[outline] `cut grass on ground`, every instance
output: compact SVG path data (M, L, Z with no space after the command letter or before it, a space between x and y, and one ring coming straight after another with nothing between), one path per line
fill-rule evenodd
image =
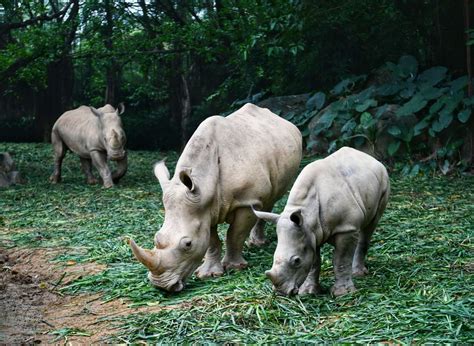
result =
M152 288L146 280L146 269L134 259L123 237L132 236L139 244L151 248L154 234L163 222L164 213L161 201L161 190L152 173L152 164L165 155L157 152L129 152L129 172L119 185L112 189L86 185L80 169L79 159L70 154L65 158L62 184L50 186L48 179L52 166L51 146L44 144L2 144L0 150L12 152L20 170L28 180L28 184L0 190L0 247L62 247L70 249L66 254L58 257L56 261L98 262L108 265L104 272L83 277L62 288L62 293L100 292L106 301L125 297L134 305L160 305L169 307L157 313L128 315L110 319L110 323L119 329L114 342L195 342L278 343L286 341L325 342L473 342L473 246L474 204L473 177L425 177L405 178L391 173L392 193L388 207L376 232L368 256L369 276L355 280L358 292L337 299L324 295L315 297L289 298L275 296L263 274L271 266L276 240L274 226L266 226L270 245L260 248L246 248L244 255L249 262L249 268L240 272L231 272L220 278L203 281L192 278L183 293L171 295ZM331 261L332 248L327 244L323 250L322 285L328 289L333 281ZM166 153L171 169L177 161L176 153ZM282 211L284 199L275 206L275 211ZM221 238L225 232L225 226L220 226Z

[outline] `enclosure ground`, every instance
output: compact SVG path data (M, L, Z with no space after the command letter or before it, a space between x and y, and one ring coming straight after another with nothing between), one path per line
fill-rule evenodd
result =
M192 278L182 293L174 295L164 293L149 286L146 277L146 269L134 260L123 237L133 236L140 244L150 248L156 231L162 223L164 214L159 186L152 174L151 164L166 155L157 152L130 152L130 169L121 183L112 189L85 185L78 158L68 154L64 164L63 183L50 186L48 179L52 166L51 146L40 144L1 144L0 150L13 152L19 168L28 180L28 184L0 190L0 315L0 342L19 343L76 341L81 343L102 342L224 342L251 343L295 341L320 342L474 342L472 325L473 311L473 272L474 178L470 176L421 176L406 178L391 171L392 194L388 208L374 237L368 258L369 276L354 281L359 291L336 299L328 295L288 298L273 295L270 285L263 274L271 265L276 242L274 226L266 229L270 243L262 248L246 248L244 255L250 266L245 271L228 273L220 278L203 281ZM323 247L322 284L328 289L333 282L331 246ZM176 163L176 153L166 153L171 170ZM274 209L279 212L285 204L285 197ZM220 232L222 238L226 228L222 226Z

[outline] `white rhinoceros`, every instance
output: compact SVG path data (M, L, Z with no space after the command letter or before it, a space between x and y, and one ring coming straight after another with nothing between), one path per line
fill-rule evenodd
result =
M248 103L227 117L213 116L203 121L190 139L179 159L172 180L163 161L155 165L154 172L162 187L165 218L162 227L155 235L155 246L153 250L142 249L130 238L130 245L137 259L149 269L148 277L153 285L174 292L182 290L186 279L197 269L196 274L199 278L222 275L225 269L246 267L247 263L242 256L243 245L251 230L256 242L261 241L264 222L258 222L251 209L252 204L264 210L270 211L274 204L289 188L297 173L302 154L302 137L297 127L266 109ZM217 231L217 225L225 222L230 224L227 234L225 255L221 263L221 244Z
M89 184L98 183L92 172L92 164L96 167L103 181L103 185L107 188L111 187L123 177L127 170L127 154L124 148L126 139L120 116L124 111L124 107L121 103L117 110L108 104L103 107L96 109L92 107L83 106L63 113L54 124L51 137L55 158L54 171L50 178L50 182L57 183L61 181L61 165L67 149L77 154L80 158L82 169ZM117 171L112 173L107 164L107 160L117 161Z
M254 211L260 219L276 223L278 241L272 268L266 274L273 284L275 290L283 295L314 293L320 293L319 278L321 261L320 256L320 247L327 241L335 246L333 261L335 277L335 283L331 291L336 297L355 290L352 275L362 276L368 272L364 262L371 237L385 209L390 191L389 179L385 166L372 157L352 148L344 147L324 159L313 162L305 167L296 180L290 192L287 203L281 215L266 212Z

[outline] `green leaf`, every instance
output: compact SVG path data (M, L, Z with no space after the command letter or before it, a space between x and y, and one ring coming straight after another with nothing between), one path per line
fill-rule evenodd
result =
M447 71L447 67L437 66L429 69L425 71L418 76L417 81L423 84L433 86L437 85L439 82L446 78Z
M326 111L319 119L316 124L314 128L314 134L317 135L323 131L326 130L331 127L331 126L333 122L336 117L337 113Z
M416 88L415 84L411 82L407 82L402 84L402 89L401 87L400 95L401 97L406 99L412 97L415 92Z
M390 134L395 137L399 136L402 132L401 132L400 128L399 128L396 126L390 126L387 131Z
M318 110L322 108L324 104L326 99L326 95L322 92L318 92L312 96L306 103L306 109L310 111L314 110Z
M424 108L427 104L428 102L424 99L422 95L418 93L411 99L396 111L396 115L399 116L407 116L415 113L419 111Z
M422 96L425 100L431 100L439 98L440 96L444 94L447 89L448 88L437 88L432 86L428 86L424 88L420 91L420 92Z
M405 55L401 57L400 58L398 64L399 70L401 73L403 77L410 77L414 78L416 76L418 69L418 64L417 59L410 55Z
M398 150L400 146L401 142L399 141L393 141L395 142L391 142L387 148L387 152L389 156L393 156Z
M357 125L354 119L349 119L351 120L347 121L341 129L341 133L348 134L352 133L352 132L356 127Z
M360 118L360 122L361 126L365 129L367 129L375 124L375 122L372 116L369 112L363 112Z
M469 120L471 113L471 109L465 109L458 113L458 119L461 123L465 123Z
M352 83L353 82L349 79L345 79L338 83L331 91L332 94L337 95L338 95L348 90L348 88Z
M432 124L431 128L430 129L435 132L441 132L444 128L442 124L439 120L435 120ZM435 136L433 135L431 136L433 137ZM431 135L431 133L429 134Z
M468 85L468 76L463 76L454 80L447 84L451 87L450 88L452 93L456 93L458 91L462 89Z
M373 99L367 99L362 103L356 106L355 109L356 111L361 113L367 110L368 108L377 106L377 101Z
M400 83L386 83L376 87L376 94L382 96L391 96L396 94L400 91L401 87Z
M429 126L429 117L426 117L423 119L415 125L413 129L414 131L414 135L416 136L422 133L422 130Z

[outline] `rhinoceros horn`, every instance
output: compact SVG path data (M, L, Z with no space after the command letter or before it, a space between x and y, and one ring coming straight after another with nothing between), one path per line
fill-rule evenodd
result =
M155 175L158 180L163 191L164 193L170 181L170 174L165 164L165 159L164 159L156 163L155 164L153 169Z
M252 205L251 208L253 212L257 217L258 218L268 222L270 222L274 224L277 224L280 217L280 215L275 213L256 211Z
M129 239L128 241L131 248L136 258L151 271L155 270L159 267L160 261L157 250L150 250L144 249L139 246L135 243L133 239Z

